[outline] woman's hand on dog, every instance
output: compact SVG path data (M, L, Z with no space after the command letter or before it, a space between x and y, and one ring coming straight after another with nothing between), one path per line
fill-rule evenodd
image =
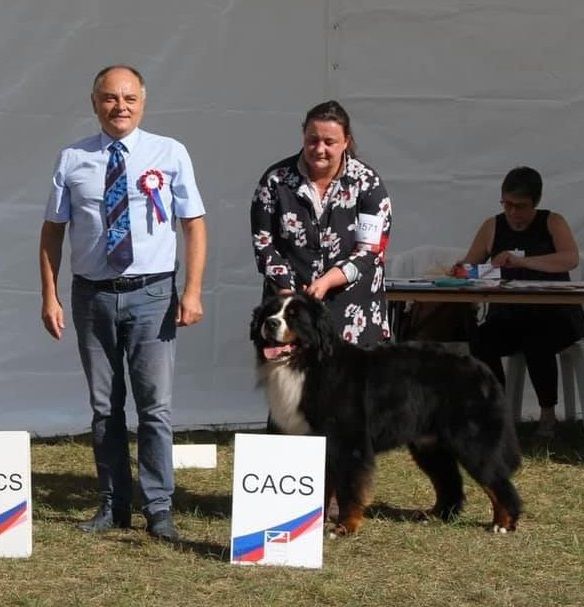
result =
M347 282L347 278L341 269L337 267L333 267L322 276L313 281L310 285L304 287L304 289L307 294L320 300L324 299L328 291L333 288L344 286Z

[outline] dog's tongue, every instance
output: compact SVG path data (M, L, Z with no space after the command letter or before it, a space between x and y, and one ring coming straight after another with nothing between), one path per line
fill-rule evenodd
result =
M285 354L287 354L293 351L293 347L290 343L285 345L277 346L272 346L264 347L263 351L264 355L267 360L273 360Z

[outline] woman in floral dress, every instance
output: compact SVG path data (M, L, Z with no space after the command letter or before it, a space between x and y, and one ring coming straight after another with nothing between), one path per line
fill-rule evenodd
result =
M324 301L331 312L339 334L347 341L364 346L370 346L390 336L384 293L384 252L388 244L391 224L391 202L379 175L370 167L355 157L349 116L337 101L329 101L316 106L309 111L303 125L303 148L299 153L270 167L263 175L253 197L251 208L251 223L255 256L259 271L264 275L264 297L276 293L303 291Z

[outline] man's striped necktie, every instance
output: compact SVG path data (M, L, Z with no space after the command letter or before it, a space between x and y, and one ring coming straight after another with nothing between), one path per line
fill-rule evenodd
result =
M110 153L106 173L104 199L105 205L107 229L107 243L106 252L108 265L120 274L133 262L132 239L131 235L126 167L122 152L125 148L124 144L119 141L115 141L107 147Z

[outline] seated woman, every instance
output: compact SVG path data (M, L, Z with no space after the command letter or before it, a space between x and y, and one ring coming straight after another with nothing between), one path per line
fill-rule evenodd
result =
M476 264L485 262L490 258L492 264L501 268L502 279L561 281L569 280L569 271L579 264L579 251L569 226L560 214L537 208L542 195L542 179L537 171L528 167L519 167L509 171L502 184L501 204L504 212L486 220L479 229L462 263ZM538 433L542 437L552 437L556 420L555 407L557 403L558 377L556 354L584 336L584 316L580 305L553 305L491 304L485 321L479 328L471 349L474 355L488 364L503 384L505 380L501 357L520 352L524 355L529 375L535 390L541 410Z

